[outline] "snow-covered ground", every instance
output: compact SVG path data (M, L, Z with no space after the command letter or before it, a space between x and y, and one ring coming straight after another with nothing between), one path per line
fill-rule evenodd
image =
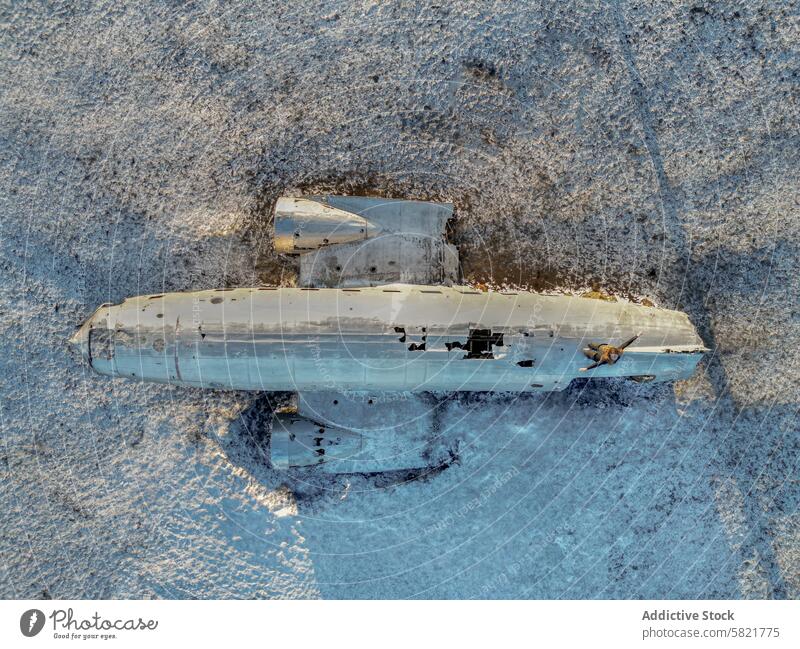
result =
M800 16L795 2L282 2L8 3L0 11L0 264L0 507L0 597L567 597L799 597L800 587L799 443L800 253ZM459 395L446 403L447 433L462 440L460 462L437 474L408 482L398 475L337 477L273 472L263 459L270 403L264 395L206 392L107 379L91 374L67 354L66 338L97 305L141 293L294 281L296 268L270 250L270 209L282 192L315 190L454 201L459 218L455 233L469 281L575 291L589 286L686 310L713 351L694 379L677 385L583 384L553 395Z

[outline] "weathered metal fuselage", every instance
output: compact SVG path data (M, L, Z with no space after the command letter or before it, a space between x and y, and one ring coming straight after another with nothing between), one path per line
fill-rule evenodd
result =
M661 380L689 378L706 348L685 314L675 311L568 296L550 296L524 292L480 292L467 287L442 287L397 284L351 289L249 288L142 296L100 307L70 340L99 374L196 387L245 390L515 391L560 390L574 378L630 376ZM617 363L581 373L588 362L582 351L590 342L619 341L641 333Z

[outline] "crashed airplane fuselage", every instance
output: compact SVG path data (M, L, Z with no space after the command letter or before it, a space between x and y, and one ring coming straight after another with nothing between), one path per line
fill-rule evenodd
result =
M98 308L70 339L94 371L104 375L201 388L297 392L297 412L274 415L271 448L272 464L281 469L325 463L339 473L428 466L453 453L437 448L435 409L422 395L434 392L473 391L547 391L564 389L574 378L623 377L656 382L689 378L706 349L686 315L677 311L563 295L543 295L524 291L484 292L459 284L458 250L446 241L446 224L452 213L452 205L358 197L280 198L275 211L275 249L301 258L298 288L253 287L141 296ZM403 399L383 399L384 394L404 394Z
M131 297L119 305L101 306L71 339L94 370L100 374L195 387L242 390L271 390L520 391L564 389L572 379L588 375L580 370L588 364L584 349L591 342L620 340L638 334L637 340L616 363L593 368L591 377L646 377L655 381L689 378L703 353L703 344L685 314L675 311L568 296L549 296L526 292L480 292L470 288L393 284L349 289L247 288Z

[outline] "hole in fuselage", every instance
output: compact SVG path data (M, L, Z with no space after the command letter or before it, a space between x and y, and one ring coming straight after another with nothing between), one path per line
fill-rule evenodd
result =
M462 358L466 359L493 359L494 357L492 350L492 346L501 346L504 344L503 339L503 333L492 333L491 329L471 329L466 343L462 343L458 341L449 342L445 343L447 350L458 349L466 350L467 354Z

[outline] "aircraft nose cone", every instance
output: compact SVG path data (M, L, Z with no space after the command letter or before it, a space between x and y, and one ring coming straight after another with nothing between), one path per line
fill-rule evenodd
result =
M89 355L88 339L89 327L89 323L86 322L70 337L68 343L73 355L77 359L81 358L88 361Z

